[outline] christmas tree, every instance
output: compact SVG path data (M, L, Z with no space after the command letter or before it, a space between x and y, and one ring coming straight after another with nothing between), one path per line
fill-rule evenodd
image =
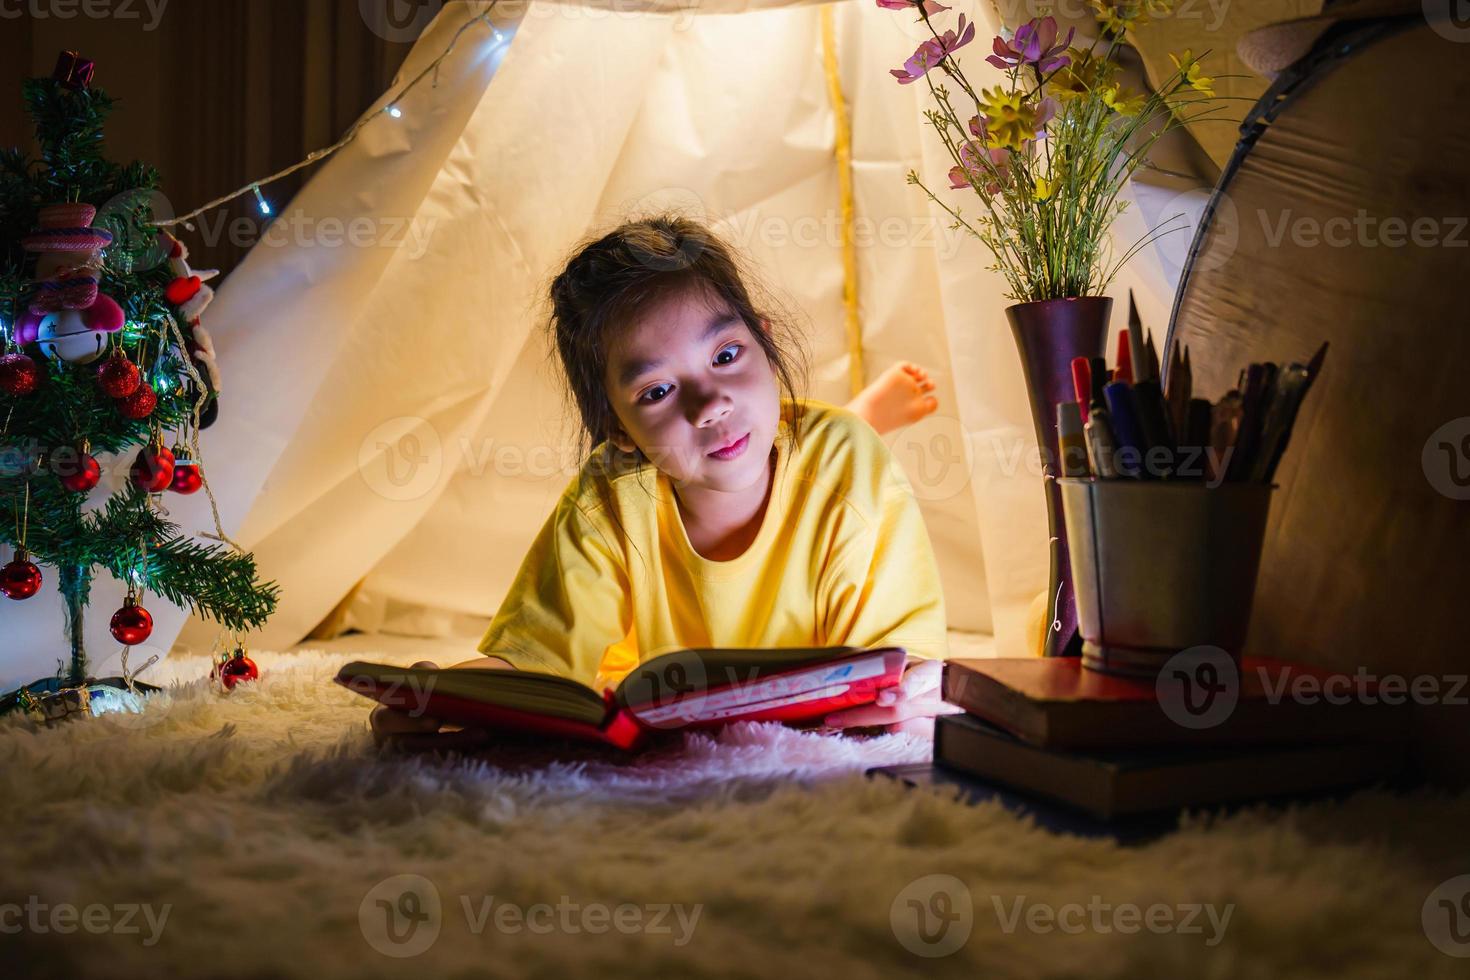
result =
M253 556L232 545L220 529L218 544L195 541L167 519L163 492L187 494L208 487L198 454L198 434L218 410L218 373L199 316L211 293L188 268L181 244L156 226L153 208L160 176L143 162L120 166L102 157L102 128L114 102L91 84L93 65L66 51L52 77L31 79L23 84L24 101L35 126L41 156L33 161L19 148L0 151L0 497L0 542L16 551L0 571L0 592L14 601L35 595L49 567L65 600L68 659L59 657L58 681L75 687L89 678L82 622L94 575L101 568L128 585L128 600L111 621L112 633L124 646L144 642L152 626L141 599L150 592L236 632L260 626L274 610L278 588L258 581ZM101 455L132 461L128 482L95 507Z

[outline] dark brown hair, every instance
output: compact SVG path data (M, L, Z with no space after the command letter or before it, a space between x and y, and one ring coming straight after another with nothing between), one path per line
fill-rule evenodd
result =
M623 223L609 233L580 244L550 286L549 347L555 347L566 386L581 421L580 458L603 468L611 475L640 469L648 460L640 450L628 455L615 448L610 438L618 421L604 386L608 352L621 333L663 298L686 289L700 289L713 301L721 301L742 318L766 356L787 398L800 410L808 369L806 353L789 318L763 288L756 295L747 284L760 282L738 258L734 250L700 222L668 213ZM792 424L789 431L794 438L800 426Z

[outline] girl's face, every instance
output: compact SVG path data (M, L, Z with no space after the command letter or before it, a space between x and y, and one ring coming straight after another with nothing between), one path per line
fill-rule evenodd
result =
M627 328L611 349L604 383L620 426L610 440L626 453L638 449L678 486L728 492L746 491L758 482L764 493L771 449L778 431L780 404L777 378L767 357L742 319L722 301L695 290L682 290L660 300L640 321ZM735 456L710 454L737 443Z

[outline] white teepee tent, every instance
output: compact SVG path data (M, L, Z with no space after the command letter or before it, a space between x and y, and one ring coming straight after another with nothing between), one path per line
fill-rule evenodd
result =
M858 0L827 5L713 0L694 9L655 1L607 5L538 2L491 13L505 40L480 23L466 30L430 85L421 85L323 166L221 288L208 316L228 385L220 421L204 433L204 454L225 529L283 589L278 613L251 645L277 649L299 642L350 594L339 622L363 629L427 635L464 634L467 656L573 468L574 423L553 384L539 323L541 290L578 240L631 214L668 206L707 220L737 246L809 325L813 397L842 404L850 397L855 354L867 379L899 359L925 364L940 382L938 414L889 438L920 497L939 559L951 628L993 635L1001 652L1022 652L1028 608L1045 587L1048 546L1040 474L1019 365L990 256L904 180L911 167L940 188L949 162L921 116L926 93L888 77L925 36L910 15ZM1161 339L1191 229L1181 229L1131 262L1110 293L1135 292L1143 318ZM1124 248L1170 212L1197 216L1214 175L1197 181L1133 182L1134 202L1113 231ZM144 651L208 650L219 630L154 599L155 633ZM486 2L447 3L407 58L400 80L421 73ZM37 655L7 661L3 687L46 673L58 622L42 608L27 621ZM88 632L95 665L105 670L118 647L105 633L111 583L98 583ZM206 500L168 501L185 530L212 528ZM988 6L975 7L980 49L999 26ZM850 148L851 194L843 194L840 144ZM855 263L844 269L843 224L853 240ZM855 287L855 322L843 303L847 282ZM1114 305L1115 328L1126 316L1126 301Z

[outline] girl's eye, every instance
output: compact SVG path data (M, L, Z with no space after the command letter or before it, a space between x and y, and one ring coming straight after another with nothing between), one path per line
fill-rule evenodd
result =
M646 403L654 403L663 399L663 394L656 397L651 397L655 392L662 391L670 386L660 385L646 391L639 401Z
M717 363L726 364L733 363L739 356L738 352L743 349L742 345L738 344L732 344L721 350L717 357ZM718 359L721 354L732 350L737 352L730 360L720 362Z

